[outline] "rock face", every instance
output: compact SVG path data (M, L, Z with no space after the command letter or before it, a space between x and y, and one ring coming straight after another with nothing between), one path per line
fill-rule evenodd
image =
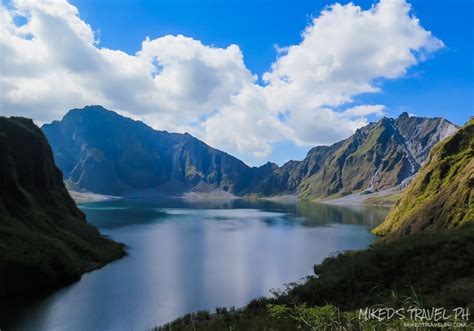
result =
M271 172L272 166L268 165L258 168L249 167L241 161L225 153L210 147L201 141L188 134L178 134L154 130L143 123L126 118L98 106L90 106L69 111L63 119L43 126L43 130L52 146L57 164L68 181L78 188L97 193L122 196L131 195L179 195L203 183L239 195L245 194L250 186L267 172Z
M442 139L456 132L457 127L445 119L439 118L427 118L411 117L404 112L398 119L385 118L357 130L354 135L345 140L330 146L319 146L310 150L306 158L301 161L291 161L275 171L274 175L264 179L255 189L256 193L267 194L276 194L280 192L298 192L301 197L324 197L342 195L364 190L373 191L378 191L398 185L418 171L433 146Z
M214 149L188 134L177 134L154 130L143 123L131 120L98 106L90 106L69 111L63 119L43 126L43 130L52 146L58 166L72 186L96 193L125 196L162 195L181 195L205 184L207 190L211 189L222 190L240 196L271 196L287 194L297 194L303 198L318 198L366 190L376 191L397 185L417 172L434 144L457 130L456 126L441 118L425 118L411 117L404 113L397 119L385 118L360 129L350 138L330 146L319 146L312 149L303 161L290 161L281 167L271 163L258 167L249 167L241 161L221 151Z
M79 278L82 273L102 266L112 260L124 255L123 246L101 236L97 229L86 222L84 214L79 210L65 188L61 172L55 165L51 149L41 130L28 119L16 117L6 118L0 116L0 298L41 291L65 284Z
M455 228L474 221L474 117L453 136L446 139L434 147L427 162L391 211L384 222L374 230L375 234L391 237L398 237L413 233L448 228Z

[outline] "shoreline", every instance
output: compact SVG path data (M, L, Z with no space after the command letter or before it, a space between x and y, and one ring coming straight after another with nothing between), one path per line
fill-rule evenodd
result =
M168 196L152 197L152 199L160 198L169 199L180 199L192 201L213 201L240 200L258 200L285 203L294 203L306 201L331 205L344 206L377 206L390 207L394 205L400 195L405 190L399 187L393 187L382 191L370 193L359 192L333 199L302 199L296 194L288 194L268 197L240 196L236 196L230 193L223 191L199 192L193 191L187 192L179 196ZM70 195L77 204L84 203L99 202L111 200L126 199L148 199L151 197L125 197L99 194L90 192L83 192L72 190L68 190Z
M351 194L338 198L330 200L318 200L317 202L323 203L331 205L337 205L342 206L346 205L353 206L379 206L390 207L395 204L398 199L399 195L404 192L404 189L394 187L385 190L371 193L367 193L365 194L361 192Z
M115 200L122 199L122 197L115 196L105 195L89 192L81 192L72 190L68 190L68 192L73 199L77 204L82 203L97 202L111 200Z

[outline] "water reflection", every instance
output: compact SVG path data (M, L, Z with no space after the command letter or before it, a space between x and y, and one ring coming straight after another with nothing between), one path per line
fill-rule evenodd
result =
M129 256L84 276L80 281L12 313L15 320L8 329L65 330L144 330L163 323L187 312L224 306L242 306L255 297L269 294L269 290L311 274L313 265L334 252L365 247L375 239L368 230L383 220L387 210L370 208L350 208L310 203L279 203L271 201L187 201L175 200L121 200L81 205L89 221L114 238L127 244Z
M172 215L186 216L187 215L206 214L218 221L234 217L241 218L253 218L252 211L259 211L258 218L264 220L269 225L276 224L280 225L285 223L298 224L306 226L318 226L335 223L346 224L356 224L374 227L387 216L388 209L383 207L351 206L338 206L306 201L300 202L293 201L281 202L266 200L247 200L243 199L225 200L205 200L162 199L158 200L116 200L84 204L79 206L87 213L88 220L100 228L111 228L144 223L155 222L166 219ZM264 210L270 214L263 214ZM248 210L243 213L242 209Z

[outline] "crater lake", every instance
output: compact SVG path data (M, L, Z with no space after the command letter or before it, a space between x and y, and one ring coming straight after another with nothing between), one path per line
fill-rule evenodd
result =
M240 307L257 297L271 295L271 290L284 288L284 284L312 275L314 264L318 264L325 258L338 252L365 248L376 239L369 231L384 220L388 210L380 207L346 207L304 202L280 202L265 200L194 201L181 199L135 200L122 199L79 204L88 221L98 227L101 232L126 245L127 256L100 269L86 274L79 281L36 300L12 304L2 309L9 330L146 330L172 320L186 313L201 310L214 311L216 307Z

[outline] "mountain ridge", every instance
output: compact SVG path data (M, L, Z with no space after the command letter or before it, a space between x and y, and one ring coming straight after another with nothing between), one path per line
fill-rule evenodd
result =
M140 196L141 190L151 196L167 194L180 196L198 185L206 184L217 190L222 190L238 196L261 197L296 194L305 199L322 198L366 190L379 190L396 185L417 172L432 146L441 139L457 130L456 126L444 119L411 117L404 113L397 119L385 118L357 130L351 137L330 146L318 146L311 149L302 161L289 161L280 167L272 163L267 163L259 167L251 167L229 154L213 148L189 134L181 134L155 130L143 123L126 118L99 106L88 106L81 109L73 109L66 114L61 121L55 121L42 127L53 148L57 164L64 173L66 179L78 188L96 193L126 196Z
M344 195L359 191L377 191L398 185L404 180L412 176L417 172L432 146L441 139L454 133L457 129L455 125L442 118L425 118L409 117L407 113L402 113L398 119L384 118L357 130L351 137L329 146L318 146L311 149L303 161L290 161L277 170L277 178L289 178L290 185L282 189L288 193L298 193L303 197L325 197L337 194ZM413 126L413 121L424 127L415 137L406 137L408 123ZM408 147L405 142L409 139L416 141ZM416 156L413 156L411 150L419 150ZM368 161L363 159L373 156L377 158ZM398 163L399 171L392 170ZM263 193L269 188L262 188ZM264 181L271 181L275 179L271 178ZM418 143L418 139L425 142ZM352 182L351 177L357 179ZM361 169L366 172L359 173Z
M159 188L165 186L173 186L176 191L171 193L180 194L197 185L202 181L232 193L243 194L249 185L266 167L260 167L260 171L254 171L243 162L226 153L213 148L189 134L180 134L154 130L142 122L131 120L98 106L89 106L80 110L76 109L69 113L61 120L41 127L50 140L59 167L63 170L65 177L79 187L95 193L118 195L130 194L136 191L154 189L159 193Z

